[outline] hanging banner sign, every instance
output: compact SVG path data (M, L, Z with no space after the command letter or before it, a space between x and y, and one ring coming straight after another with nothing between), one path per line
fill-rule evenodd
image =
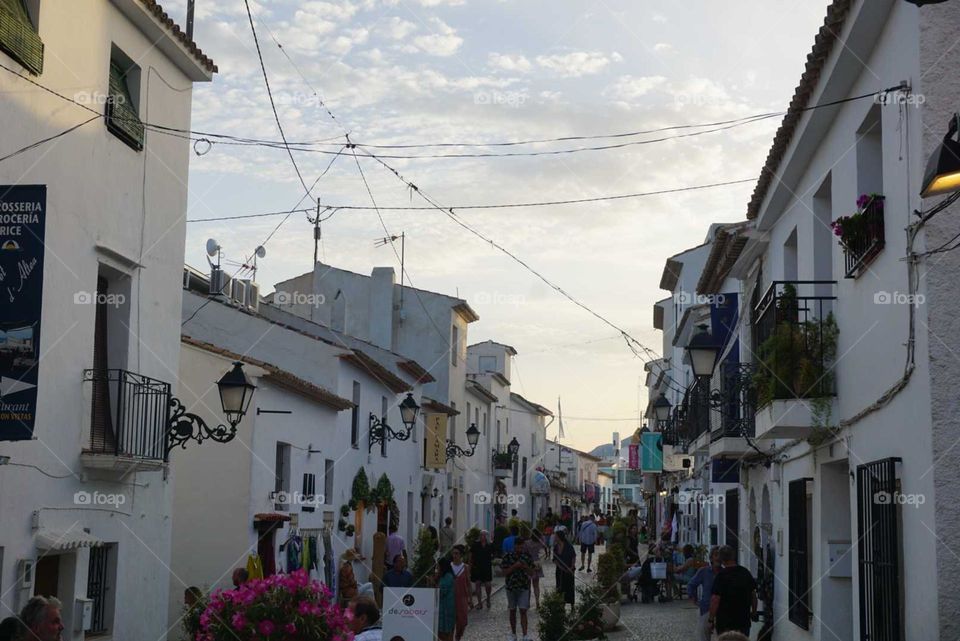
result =
M0 441L30 439L34 432L37 398L40 328L42 304L46 186L42 185L25 186L0 186L0 407Z
M425 461L424 466L429 469L432 468L446 468L446 457L445 436L447 432L447 424L448 416L443 413L428 413L425 420L426 424L425 437Z
M639 444L630 444L628 450L628 465L629 469L634 470L639 469Z
M659 473L663 472L663 457L662 434L658 432L653 433L643 433L641 436L641 468L642 472Z
M382 635L383 641L417 641L436 638L438 609L437 604L438 590L430 588L395 588L383 587Z

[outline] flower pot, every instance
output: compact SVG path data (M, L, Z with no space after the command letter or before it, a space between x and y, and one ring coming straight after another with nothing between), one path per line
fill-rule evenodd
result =
M604 603L601 608L602 616L603 631L608 632L612 631L618 627L620 620L621 605L619 601L612 603Z
M494 476L497 478L504 478L508 477L512 475L512 469L508 468L494 468Z

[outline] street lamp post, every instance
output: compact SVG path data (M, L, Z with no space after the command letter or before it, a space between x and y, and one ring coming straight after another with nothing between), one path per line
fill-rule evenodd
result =
M467 439L470 449L466 450L457 445L454 440L446 440L446 456L447 460L458 457L472 457L475 452L478 443L480 432L475 423L470 425L466 433Z
M420 407L413 398L412 394L408 393L406 397L399 405L401 416L405 429L400 431L395 431L386 423L386 417L381 418L372 413L370 415L368 446L368 452L371 452L374 444L392 440L407 441L412 433Z
M229 424L229 428L222 424L211 428L199 415L188 412L181 401L175 397L171 397L169 403L171 411L166 431L165 457L169 457L171 450L177 446L185 448L188 441L193 440L200 444L207 439L226 444L236 436L237 426L247 411L256 387L250 381L243 370L243 364L237 360L232 367L217 383L223 413Z

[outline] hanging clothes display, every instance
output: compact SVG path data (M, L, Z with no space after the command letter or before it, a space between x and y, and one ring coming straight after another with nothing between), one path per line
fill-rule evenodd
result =
M263 565L259 555L255 554L248 555L246 566L248 576L248 579L252 580L255 579L259 580L264 578Z
M303 541L299 534L292 533L281 547L281 550L285 550L285 565L287 573L291 573L296 571L303 567Z

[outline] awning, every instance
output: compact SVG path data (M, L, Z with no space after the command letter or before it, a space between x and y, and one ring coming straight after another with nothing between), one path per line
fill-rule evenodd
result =
M58 551L66 551L84 547L97 547L104 544L101 540L89 534L79 527L75 527L65 531L43 528L39 529L35 536L35 542L38 549Z

